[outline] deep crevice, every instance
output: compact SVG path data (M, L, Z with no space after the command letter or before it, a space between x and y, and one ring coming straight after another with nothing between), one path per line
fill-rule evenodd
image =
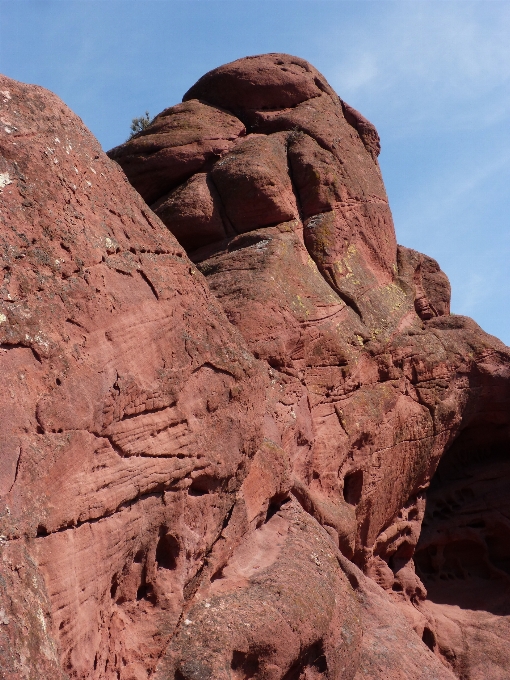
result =
M35 358L38 363L42 364L42 357L32 345L26 344L19 342L11 344L6 342L0 344L0 349L7 350L22 348L31 350Z
M225 232L226 237L234 237L240 234L235 228L231 220L228 215L223 199L219 190L214 180L214 178L211 172L209 172L208 177L214 187L219 204L219 209L220 215L223 225Z
M21 459L21 452L22 450L20 446L16 464L15 472L14 477L14 479L11 486L9 490L9 494L11 492L15 485L18 477Z
M348 306L359 316L361 320L363 320L363 316L361 311L354 298L343 291L340 291L334 284L324 277L326 281L330 286L336 293L345 303Z
M97 518L92 518L84 520L65 526L59 528L49 532L44 525L40 524L37 528L36 537L45 537L51 534L77 529L86 524L93 524L109 518L118 513L130 508L136 503L151 497L159 498L163 498L164 491L169 490L165 488L164 490L158 491L151 491L140 495L128 501L121 503L116 509ZM158 484L157 487L163 486L162 484Z
M422 640L427 647L432 651L434 651L436 644L435 636L431 629L425 626L422 636Z
M139 269L138 271L140 275L145 282L150 288L153 294L157 300L159 300L159 296L155 287L143 270Z
M208 563L208 559L215 545L222 535L229 523L236 503L233 501L223 521L222 526L216 537L211 544L203 559L203 561L198 571L192 579L185 584L183 591L184 598L187 602L195 594L199 586L203 571L205 567ZM221 572L224 565L222 565L215 573Z

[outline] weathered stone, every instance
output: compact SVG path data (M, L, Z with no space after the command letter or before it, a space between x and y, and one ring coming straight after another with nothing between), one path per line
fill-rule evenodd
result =
M2 78L2 115L13 131L0 130L0 153L9 178L1 193L2 295L0 305L1 364L6 388L2 393L1 540L2 606L2 669L8 678L57 678L62 672L76 678L133 677L130 669L147 678L179 621L187 585L196 575L219 534L255 452L262 441L266 390L270 384L266 369L254 359L178 243L125 180L117 165L108 159L82 124L51 92Z
M129 175L132 184L149 204L155 201L187 179L194 173L206 170L223 154L232 148L236 139L245 133L244 125L238 120L227 112L194 100L168 108L160 113L146 130L139 133L122 145L110 151L109 156L120 164Z
M510 440L510 353L469 319L449 314L449 281L433 259L397 245L377 158L380 138L369 122L337 97L321 75L302 59L274 54L239 60L208 73L184 96L187 101L161 113L145 131L110 153L167 226L143 203L76 118L49 92L3 79L3 117L11 127L1 138L3 273L1 296L2 371L9 388L3 392L1 468L2 518L0 628L0 657L6 677L138 680L299 679L405 680L506 678L508 665L508 448Z

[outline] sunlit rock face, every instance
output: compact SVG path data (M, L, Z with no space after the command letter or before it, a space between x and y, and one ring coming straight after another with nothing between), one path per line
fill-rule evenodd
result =
M0 667L6 678L125 680L338 680L506 678L508 666L509 520L510 358L507 348L467 318L449 314L449 281L433 259L398 245L377 159L380 146L376 128L337 96L320 73L300 58L272 54L238 60L203 75L178 104L160 113L145 130L105 155L81 122L50 92L2 78L0 156L2 267L0 326L3 373L1 455Z

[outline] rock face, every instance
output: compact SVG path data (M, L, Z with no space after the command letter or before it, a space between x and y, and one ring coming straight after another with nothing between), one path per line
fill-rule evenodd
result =
M208 73L187 92L183 102L160 113L148 128L105 156L79 120L52 93L2 78L0 148L2 267L0 318L2 376L0 602L0 667L6 679L183 680L384 680L508 678L510 593L510 353L469 319L449 314L449 282L434 260L398 245L378 164L379 138L373 126L335 94L322 75L302 59L274 53L239 60Z
M220 535L251 460L263 441L266 393L271 387L266 369L254 359L176 240L151 212L76 117L49 92L3 79L2 206L1 362L5 388L2 392L2 573L3 577L0 664L6 678L43 678L146 677L169 640L211 550Z

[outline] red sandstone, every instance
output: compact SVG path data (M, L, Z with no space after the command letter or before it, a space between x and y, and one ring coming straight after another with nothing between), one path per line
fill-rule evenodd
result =
M301 59L275 53L240 60L206 73L185 95L185 102L162 112L145 131L108 153L110 161L80 121L50 92L2 78L0 145L2 268L0 319L2 376L0 667L5 679L184 680L341 680L507 679L510 600L509 506L510 350L467 318L449 314L449 281L434 260L398 245L377 159L380 141L374 127L336 95L320 73Z

